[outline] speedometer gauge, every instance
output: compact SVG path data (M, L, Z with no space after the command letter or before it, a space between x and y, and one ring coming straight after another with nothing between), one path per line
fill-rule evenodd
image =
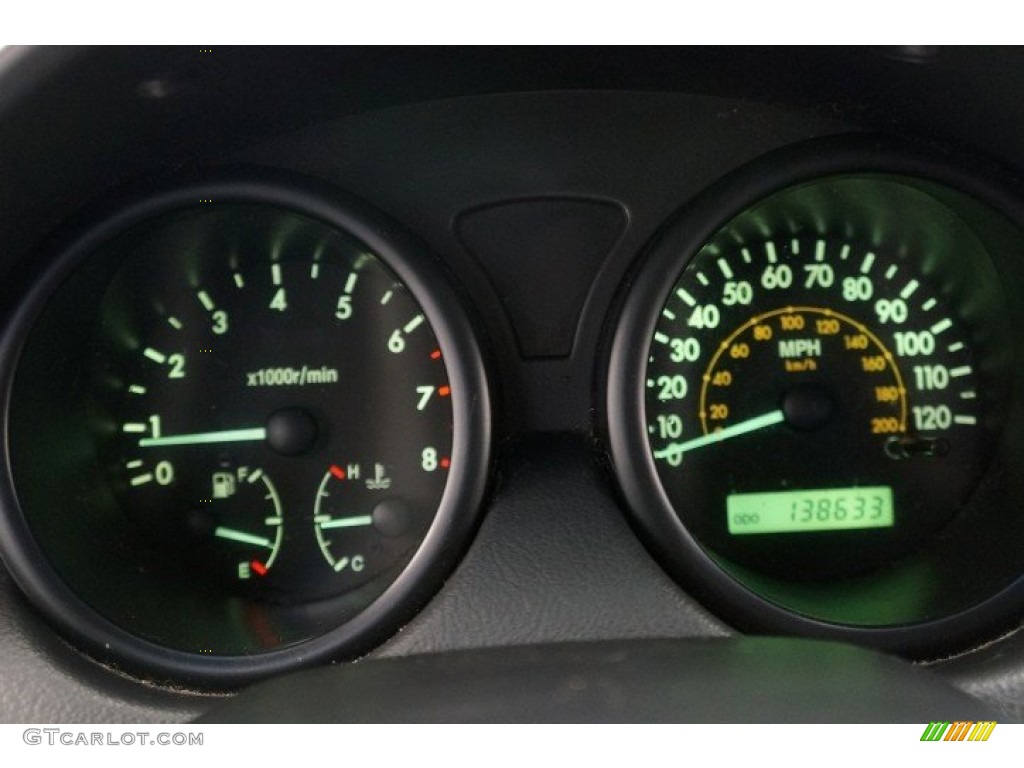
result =
M701 508L689 517L691 529L717 551L770 572L816 578L867 569L917 546L921 539L942 526L964 505L986 464L992 440L978 420L984 421L972 346L954 312L909 260L857 236L780 236L771 233L737 242L717 240L702 249L673 286L660 312L648 358L645 401L651 450L668 496L677 509Z
M472 528L489 470L489 401L479 348L458 300L418 242L359 201L301 179L245 173L173 188L97 217L98 225L72 236L8 333L4 362L9 390L6 420L12 482L2 518L4 555L25 591L72 637L101 656L143 672L204 682L232 682L319 658L362 652L395 631L442 581Z
M668 568L740 626L832 636L859 635L891 648L937 647L978 627L958 618L953 634L929 635L929 623L968 613L1019 578L1024 564L1005 539L1022 526L1007 502L1008 479L1001 468L1021 454L1021 444L1002 426L1018 417L1011 381L1018 367L1010 321L1020 310L1002 295L1000 274L1024 241L1019 227L977 198L934 180L943 177L969 188L970 181L925 159L875 152L837 150L827 162L814 153L767 159L707 196L661 234L630 286L611 350L607 416L611 453L619 482L646 539ZM964 573L957 566L971 556L992 566Z

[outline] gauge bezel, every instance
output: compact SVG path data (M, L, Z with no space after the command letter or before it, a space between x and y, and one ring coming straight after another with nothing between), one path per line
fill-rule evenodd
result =
M37 250L37 274L25 276L31 281L24 299L8 318L0 340L0 385L3 389L2 425L5 451L0 489L0 555L18 586L51 623L76 644L102 662L146 678L211 688L229 688L315 662L358 657L388 639L434 595L460 558L478 524L490 477L492 453L492 418L490 386L481 344L456 286L426 245L394 220L362 200L318 180L289 172L249 167L220 169L165 183L139 185L84 211ZM134 635L100 615L63 582L36 541L18 500L10 459L9 408L18 361L33 325L60 284L99 247L137 224L203 202L267 205L295 212L350 234L370 248L410 291L431 324L443 354L453 392L462 394L452 400L453 417L452 454L464 459L453 463L438 510L427 534L399 575L370 605L348 621L292 646L245 656L210 655L170 649Z
M744 632L799 635L856 642L917 657L931 657L964 648L1009 629L1024 603L1024 576L965 610L916 623L867 625L839 623L802 614L758 594L726 571L683 525L664 490L649 447L645 414L645 386L648 349L667 293L689 263L722 227L756 203L793 186L842 175L895 175L933 183L978 200L1019 228L1024 219L1021 192L995 170L995 165L982 158L970 158L988 173L972 172L933 151L902 139L871 135L825 137L776 150L732 172L685 205L656 232L621 287L617 313L606 348L602 430L614 474L638 534L667 572L726 620Z

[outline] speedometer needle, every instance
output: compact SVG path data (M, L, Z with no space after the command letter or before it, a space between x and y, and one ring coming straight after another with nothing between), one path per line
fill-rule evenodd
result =
M148 437L140 439L139 444L141 448L177 445L187 445L232 442L261 441L266 439L267 430L263 427L255 428L238 429L155 437Z
M785 417L781 408L741 422L714 432L680 443L674 443L661 450L653 452L655 459L662 459L672 455L676 455L701 448L705 446L771 426L783 422Z

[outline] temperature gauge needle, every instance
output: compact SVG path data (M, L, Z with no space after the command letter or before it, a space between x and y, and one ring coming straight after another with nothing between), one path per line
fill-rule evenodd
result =
M746 420L720 430L680 443L674 443L661 450L654 452L654 458L660 459L705 447L705 446L775 425L784 421L785 417L781 408L768 413Z
M139 447L154 447L178 445L189 445L230 442L262 441L266 439L267 431L265 427L260 427L176 435L140 438Z
M341 518L331 518L327 516L318 516L315 520L321 529L329 529L351 527L356 527L372 525L373 519L371 515L356 516Z

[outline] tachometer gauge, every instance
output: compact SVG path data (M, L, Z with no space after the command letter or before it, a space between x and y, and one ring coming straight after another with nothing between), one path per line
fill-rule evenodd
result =
M1014 311L1002 295L996 262L1021 232L975 200L932 181L905 175L840 171L865 159L834 159L835 173L814 178L807 160L795 164L789 187L764 172L710 197L663 234L630 289L613 345L608 394L608 430L618 479L649 541L672 571L720 599L729 617L743 625L829 634L924 622L949 616L984 600L1019 576L1020 556L1005 566L1003 548L989 573L960 574L954 566L966 551L998 539L994 529L1016 529L999 494L998 456L1009 455L1002 427L1016 408L1010 397L1014 342L1007 324ZM750 197L708 230L716 210L742 199L744 184ZM987 537L971 529L991 525Z
M100 444L112 475L111 488L139 533L168 560L232 589L292 600L346 592L395 565L425 533L440 502L452 466L453 392L437 337L413 295L382 262L361 244L294 214L227 205L165 225L143 242L149 257L128 261L115 275L101 305L104 330L96 341L96 368L107 375L93 396L117 437ZM372 521L372 510L384 500L408 509L400 535L384 535ZM347 554L324 561L316 556L327 540ZM218 242L225 232L237 232L242 221L249 230L240 243ZM190 237L198 243L182 255L181 240ZM287 232L275 245L271 232ZM325 477L344 481L327 487ZM332 519L322 520L328 503Z
M488 472L488 398L479 350L458 302L418 243L364 205L308 184L259 176L180 188L119 211L72 244L10 333L6 365L13 365L12 348L20 350L6 413L14 491L21 516L8 515L8 559L21 583L56 621L98 652L144 670L229 681L333 653L352 653L389 634L437 586L470 532Z

